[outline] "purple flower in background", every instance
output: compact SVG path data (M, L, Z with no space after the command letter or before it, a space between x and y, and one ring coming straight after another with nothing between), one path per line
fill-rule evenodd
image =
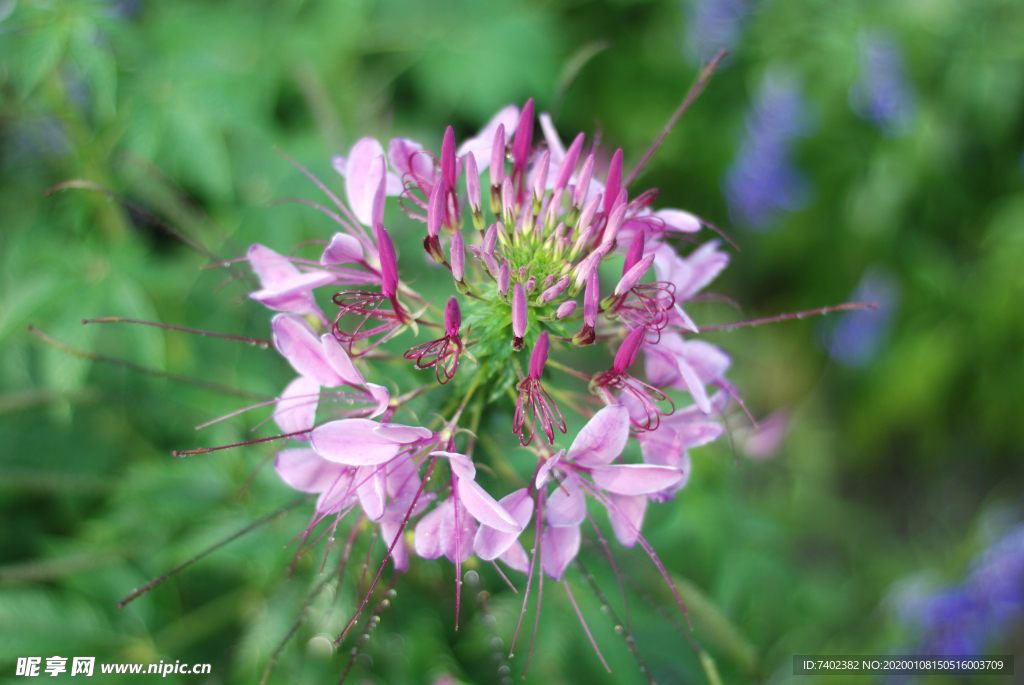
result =
M792 79L776 73L768 73L746 118L745 133L738 156L728 170L724 182L724 190L734 219L757 230L768 230L779 213L798 209L806 203L810 192L805 178L792 164L790 157L792 140L807 129L805 105L798 86Z
M996 639L1007 634L1008 629L1024 617L1024 524L1018 524L980 554L973 563L967 579L959 585L939 589L929 593L907 591L898 603L902 623L921 634L917 652L922 654L951 655L981 654Z
M740 39L744 21L753 8L750 0L696 0L686 5L685 12L687 18L686 31L686 50L698 62L705 62L711 59L722 49L731 51Z
M894 276L884 269L876 266L867 270L851 297L857 302L877 303L877 309L863 309L842 314L836 320L823 322L823 333L824 343L831 357L845 366L863 367L869 364L877 355L884 343L900 298L900 287Z
M912 119L916 110L914 94L907 81L902 51L898 43L889 35L877 31L864 35L860 41L861 53L861 77L850 89L850 105L858 115L879 127L882 131L891 135L897 135L905 131Z

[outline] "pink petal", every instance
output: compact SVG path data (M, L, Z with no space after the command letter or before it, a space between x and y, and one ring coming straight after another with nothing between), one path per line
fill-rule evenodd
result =
M388 158L393 169L403 178L407 175L428 182L432 185L434 181L434 163L432 155L425 153L416 153L424 148L416 141L404 138L393 138L389 141L388 150ZM391 193L389 188L389 194L401 194L401 187L396 193Z
M509 105L497 113L480 131L476 136L465 141L460 145L457 151L457 156L461 157L469 152L473 152L478 161L488 160L479 167L480 174L489 169L490 163L490 152L498 126L504 124L507 135L516 129L519 118L519 108L515 105Z
M475 478L476 471L472 460L468 457L459 453L443 451L435 451L430 453L430 456L440 457L449 459L451 468L454 474L460 478L471 480Z
M435 508L417 523L414 533L414 548L418 556L425 559L435 559L441 556L444 552L441 546L440 533L442 520L447 510L447 516L451 516L450 498Z
M447 508L443 502L441 506L447 513L442 517L438 537L439 545L447 559L455 564L457 557L460 562L464 562L473 554L473 541L476 533L477 527L472 517L461 503L456 504L449 498ZM455 518L456 508L458 512L458 532L456 531Z
M497 558L514 570L524 573L529 573L530 559L521 543L517 540L503 553Z
M316 381L320 386L332 388L342 384L342 379L330 365L325 357L321 342L307 322L299 316L278 314L271 321L274 345L298 373Z
M579 551L581 539L579 526L565 527L549 527L543 532L541 542L543 569L550 577L556 580L561 579L567 567L577 555Z
M483 523L478 530L474 542L474 551L482 560L489 561L499 557L507 551L519 537L521 531L511 532L504 532ZM522 488L501 499L499 503L513 518L521 529L526 527L532 517L534 502L527 488Z
M579 464L589 466L609 463L619 456L625 447L629 434L630 421L627 409L620 405L606 406L596 413L580 431L568 451L568 458L573 459Z
M367 466L357 469L355 476L356 491L364 512L369 520L374 521L380 520L384 513L386 494L386 475L384 466Z
M387 464L387 493L393 500L407 500L411 501L419 487L420 481L417 468L410 455L404 453Z
M731 361L730 357L719 347L700 340L691 340L686 343L683 352L684 356L691 367L697 372L703 383L710 383L721 378L729 368Z
M433 432L428 429L421 427L413 427L395 423L382 423L377 425L374 433L388 440L398 443L409 444L428 439L433 436Z
M338 480L320 495L316 504L316 511L320 514L328 514L337 513L346 508L354 505L358 502L351 474L347 474L344 478Z
M405 447L402 443L379 433L380 424L367 419L355 418L330 422L314 429L311 434L311 443L316 452L326 459L338 463L356 466L370 466L384 463L395 457Z
M690 393L696 405L706 414L711 412L711 405L703 382L695 370L683 359L677 359L678 365L681 378L685 387Z
M469 513L479 522L502 532L521 532L522 528L512 516L489 494L478 484L474 480L457 477L456 482L459 500Z
M273 416L275 421L282 433L292 433L313 428L319 397L320 387L316 381L303 376L299 376L289 384L281 394L281 398L276 404ZM297 439L304 439L308 440L308 436L293 436Z
M701 224L699 219L691 213L675 209L660 209L653 214L664 221L667 230L672 230L687 233L695 233L701 231Z
M758 425L747 433L742 442L742 450L748 457L758 460L768 459L775 455L781 446L789 425L789 411L785 409L780 409L761 421Z
M344 383L356 386L362 386L366 384L364 378L333 334L328 333L320 337L324 357L330 367Z
M396 522L400 522L407 518L411 519L423 513L436 498L436 493L432 492L422 492L416 502L415 508L411 506L415 495L415 489L406 499L393 501L386 506L384 516L381 521Z
M544 510L546 522L551 526L558 527L577 526L586 518L586 502L585 497L579 485L578 476L570 474L552 491L545 504Z
M600 488L616 494L629 495L640 495L657 492L672 486L679 482L683 476L677 468L644 464L630 464L594 467L589 470L593 482Z
M378 158L382 158L384 154L382 146L376 139L365 137L357 141L350 151L345 164L345 188L349 206L357 219L364 225L371 226L374 199L381 179L379 167L374 163Z
M371 395L377 402L377 406L369 416L369 418L375 418L385 412L388 408L390 404L390 395L389 391L386 387L371 383L366 383L365 387L369 391Z
M407 571L409 567L409 558L408 549L404 536L400 536L401 522L381 521L381 537L385 545L390 548L393 542L395 543L391 553L391 557L396 571Z
M535 481L535 486L538 490L547 482L550 470L556 466L565 454L565 450L560 450L556 453L548 458L538 471Z
M685 276L673 281L676 285L676 296L677 302L685 301L709 284L729 263L729 254L717 251L718 241L709 241L689 255L685 261L686 268Z
M249 261L261 284L262 288L275 290L279 284L299 275L298 269L286 258L269 248L259 244L254 244L249 247L247 254Z
M275 469L283 481L292 488L301 492L314 493L320 493L329 489L350 471L347 467L333 463L322 458L311 449L305 448L281 450L275 457Z
M539 116L540 125L550 154L550 163L553 168L557 169L561 164L566 154L566 150L560 139L549 114L543 111Z
M354 237L345 233L334 233L330 243L324 251L320 261L321 264L328 265L363 261L364 257L362 248L360 242Z
M616 537L621 544L627 547L633 547L639 536L648 500L647 496L626 496L609 493L608 498L613 506L608 508L609 519Z

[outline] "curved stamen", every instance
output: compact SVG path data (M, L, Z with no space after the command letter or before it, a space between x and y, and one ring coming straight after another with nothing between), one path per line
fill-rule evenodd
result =
M334 295L332 301L340 308L332 327L332 332L335 337L347 350L352 356L361 356L374 349L390 337L396 331L408 323L409 315L395 297L388 297L382 294L357 291L343 291ZM343 318L349 315L355 315L361 317L359 324L350 332L343 330L340 325ZM382 336L366 348L357 352L352 349L355 343L377 337ZM390 301L392 305L391 311L378 309L384 301ZM364 329L369 321L379 322L379 325Z

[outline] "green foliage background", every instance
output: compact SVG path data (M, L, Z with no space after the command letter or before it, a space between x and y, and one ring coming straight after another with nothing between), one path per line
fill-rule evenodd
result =
M686 4L653 0L473 2L278 0L207 2L2 0L0 18L0 679L12 678L17 656L94 655L101 661L212 662L207 682L256 682L279 641L308 603L307 619L284 649L270 682L335 683L347 663L350 643L333 655L323 637L336 634L352 610L361 562L308 604L322 556L307 555L288 579L292 536L304 527L310 506L300 507L204 559L122 611L114 606L128 591L292 499L269 467L246 484L272 444L175 460L170 450L248 439L251 425L224 423L197 435L192 427L242 404L240 398L65 354L29 334L29 324L74 347L259 394L274 395L292 375L285 362L266 350L141 327L81 325L82 318L116 315L267 337L267 312L245 297L249 284L200 267L210 261L172 238L149 217L158 216L206 251L231 258L256 240L278 249L330 235L330 223L309 209L267 204L288 196L316 197L313 187L273 151L275 144L340 190L328 160L363 135L412 137L436 149L449 122L462 139L503 105L530 97L556 113L563 134L600 127L604 141L637 160L697 73L685 50ZM696 451L693 480L673 503L650 508L646 531L683 588L695 625L690 642L642 551L620 552L639 650L659 683L708 682L693 644L705 649L725 682L789 681L793 653L880 653L914 643L893 612L893 587L907 577L956 582L973 556L1021 514L1024 396L1024 7L1013 0L760 0L734 52L638 181L661 189L660 205L688 208L725 227L743 247L716 286L757 316L844 301L868 267L881 264L898 278L902 297L888 340L873 364L859 370L839 366L821 349L819 323L809 320L712 335L735 356L731 376L758 415L791 406L794 422L781 454L767 462L735 460L726 442ZM508 645L520 602L487 568L467 591L461 630L453 632L453 572L448 564L414 562L349 676L352 682L427 683L446 672L464 683L500 683L497 637ZM796 145L795 162L811 181L812 201L762 234L731 226L720 183L741 138L745 113L765 73L779 67L797 76L816 124ZM569 580L613 674L600 668L561 588L548 586L529 682L644 682L623 640L577 571ZM904 135L886 136L851 111L848 90L860 76L859 36L877 28L901 41L918 110ZM45 190L73 177L111 188L145 213L91 192ZM585 548L583 561L622 615L613 577L599 554ZM1011 653L1023 640L1019 628L991 647ZM708 304L699 321L723 320L731 311ZM515 679L523 672L525 646L508 664ZM354 559L364 559L371 536L358 537ZM496 426L496 450L511 445Z

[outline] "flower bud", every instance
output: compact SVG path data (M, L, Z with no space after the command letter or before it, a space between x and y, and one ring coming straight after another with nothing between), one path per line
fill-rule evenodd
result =
M446 332L449 337L457 337L462 321L460 308L456 297L452 296L447 303L444 315L444 320Z
M525 104L522 110L513 142L512 153L514 169L524 170L528 162L532 146L532 139L534 127L534 102L531 97Z
M575 208L581 208L586 200L588 195L591 178L595 161L595 156L592 152L585 160L579 176L575 191L574 204Z
M483 230L484 226L484 221L481 209L481 194L479 174L475 158L472 152L469 152L466 157L466 177L467 199L469 205L471 209L474 225L479 230Z
M545 149L540 158L535 171L533 187L533 193L535 213L539 210L539 205L546 192L546 186L550 163L550 151Z
M656 255L652 254L645 257L622 276L614 291L614 296L619 297L629 292L643 277L650 267Z
M565 275L556 283L543 291L538 301L542 305L547 304L557 298L568 286L570 282L569 276Z
M567 185L575 168L585 137L581 131L577 136L567 151L563 159L558 172L554 186L555 191L564 189Z
M525 285L525 289L527 294L532 294L536 287L537 280L536 276L530 276L526 281Z
M528 321L528 307L526 298L526 294L521 283L517 282L513 289L513 295L511 308L513 337L512 345L514 350L519 351L523 349L524 345L524 337L527 329Z
M510 285L510 267L508 259L503 257L501 263L498 273L497 284L498 291L503 300L506 298Z
M558 319L566 318L574 313L577 307L577 302L574 300L569 300L563 303L556 309L555 318Z
M635 361L646 331L645 327L639 326L631 331L620 346L616 354L613 364L613 369L618 376L624 373Z
M505 176L505 161L506 139L504 124L499 124L495 134L492 146L489 171L491 188L491 205L492 213L499 214L501 207L501 190Z
M450 248L450 260L453 278L459 283L464 283L465 267L465 251L464 242L460 231L456 231L452 236Z
M539 380L543 373L544 367L546 363L550 346L549 335L547 331L543 331L539 336L536 344L532 352L529 367L529 378L535 380Z
M382 276L382 294L389 298L394 298L397 292L398 276L397 259L393 244L388 233L381 223L376 225L375 230Z
M623 160L623 152L620 147L613 155L610 165L606 183L605 192L604 210L606 214L610 213L616 203L621 187Z

